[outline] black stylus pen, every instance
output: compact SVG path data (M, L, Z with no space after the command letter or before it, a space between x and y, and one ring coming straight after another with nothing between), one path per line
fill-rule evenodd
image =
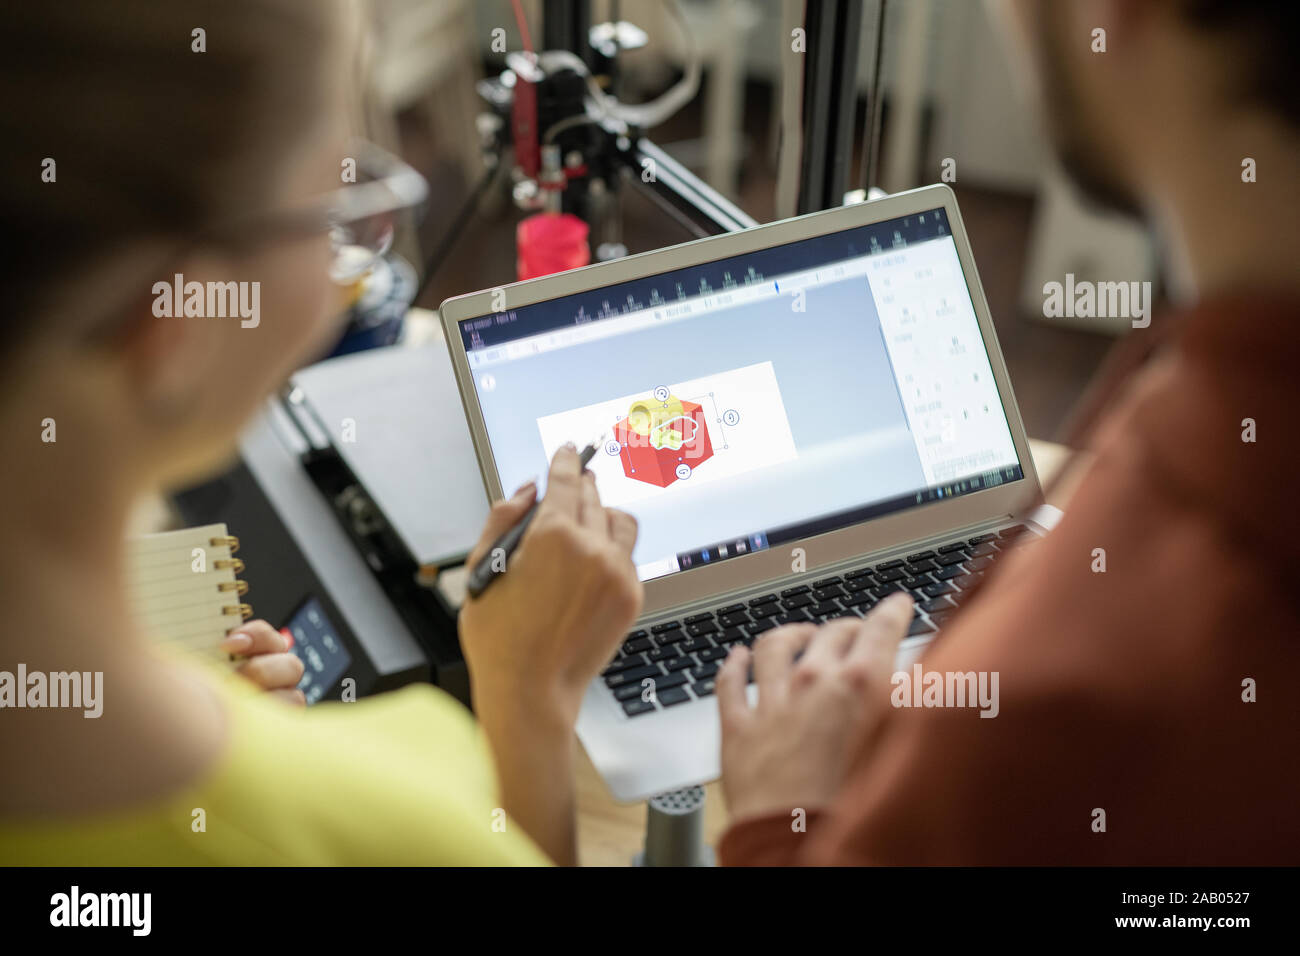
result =
M491 547L470 572L467 582L468 595L478 597L505 571L524 534L542 501L538 498L519 522L496 540ZM579 456L581 468L585 469L597 450L600 439L583 449Z

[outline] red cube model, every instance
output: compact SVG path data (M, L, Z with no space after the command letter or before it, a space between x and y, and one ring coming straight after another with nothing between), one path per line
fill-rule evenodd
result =
M676 481L689 479L695 468L712 457L713 452L702 406L698 403L676 399L670 395L666 401L653 400L635 403L627 416L615 425L614 436L621 446L620 457L626 477L666 488Z

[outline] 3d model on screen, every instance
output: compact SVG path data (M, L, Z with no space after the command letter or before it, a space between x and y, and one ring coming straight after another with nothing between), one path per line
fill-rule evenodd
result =
M625 476L663 488L688 477L703 463L714 455L704 417L704 411L699 403L679 399L666 388L660 386L650 398L633 400L626 417L615 424L614 439L620 446L620 459Z
M536 419L539 441L538 469L575 435L607 434L603 450L587 467L595 476L603 503L610 507L633 508L660 496L694 496L715 483L741 489L750 475L798 458L773 362L761 362L684 379L628 371L628 377L637 376L639 387L587 405L555 411Z

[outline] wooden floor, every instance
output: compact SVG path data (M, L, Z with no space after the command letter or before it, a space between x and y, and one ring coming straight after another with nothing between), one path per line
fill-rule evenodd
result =
M578 758L575 763L578 812L579 861L582 866L629 866L642 848L646 826L647 808L645 803L621 804L612 798L584 751L578 746ZM727 825L728 819L719 783L706 784L704 837L707 846L714 847Z

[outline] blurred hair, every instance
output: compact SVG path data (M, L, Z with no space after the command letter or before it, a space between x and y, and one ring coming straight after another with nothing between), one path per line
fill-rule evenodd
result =
M1184 19L1195 28L1205 31L1215 31L1225 40L1229 54L1237 60L1238 89L1233 92L1237 99L1248 100L1271 111L1291 126L1300 126L1300 78L1297 74L1295 46L1296 0L1179 0L1179 9Z
M0 35L5 37L4 91L0 123L0 219L6 231L5 317L0 322L0 357L12 349L49 292L97 256L143 237L182 241L207 225L262 208L279 184L285 155L318 114L325 61L333 47L334 7L323 0L62 0L48 4L16 0L0 4ZM56 162L57 181L41 182L42 163L47 156ZM205 29L206 52L192 51L194 29Z

